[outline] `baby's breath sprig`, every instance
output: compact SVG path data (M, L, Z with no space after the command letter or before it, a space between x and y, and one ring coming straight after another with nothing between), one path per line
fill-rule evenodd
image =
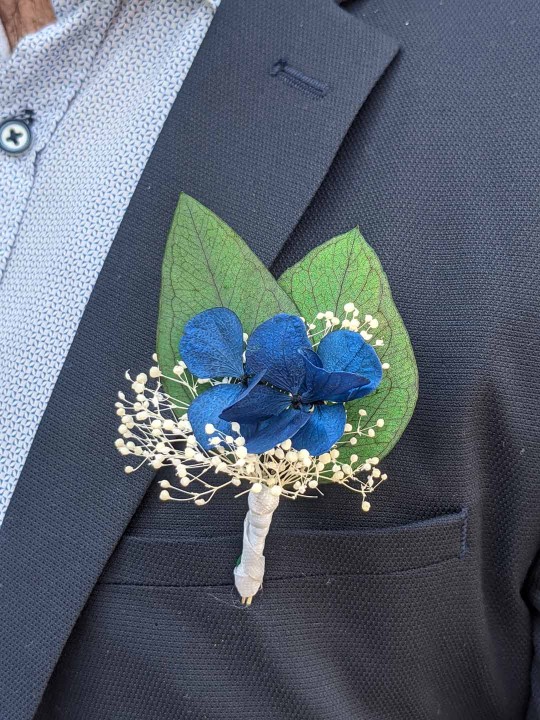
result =
M142 373L133 378L129 372L125 374L136 397L131 401L121 392L116 407L121 420L116 447L123 456L135 456L139 462L125 466L125 472L129 474L146 464L157 470L165 466L173 467L179 484L173 485L167 480L161 481L161 500L192 501L202 506L211 500L217 491L229 486L240 487L244 482L249 484L248 490L258 494L266 484L273 495L296 499L300 497L316 497L311 491L321 493L319 485L330 482L336 483L362 495L362 510L370 510L366 497L387 477L377 468L379 458L368 458L360 463L357 455L352 455L349 463L340 461L338 446L319 456L311 456L307 450L294 450L290 439L260 455L248 453L238 423L232 423L232 435L225 435L209 424L205 428L210 440L211 450L207 451L197 443L186 413L187 405L173 399L163 391L159 366L153 366L147 375ZM374 428L362 426L360 420L356 428L346 424L344 442L355 444L356 437L373 436ZM175 369L175 382L196 389L196 385L191 385L184 366L179 364ZM355 472L368 473L365 481L358 478Z
M130 382L134 397L130 400L120 391L116 411L121 420L116 447L123 456L133 456L138 462L125 466L125 473L132 473L147 463L156 470L168 466L174 468L177 482L173 484L168 480L161 480L160 500L181 502L190 501L200 506L208 503L218 491L230 486L237 487L248 485L237 497L247 492L261 493L266 486L272 496L293 499L301 497L312 498L322 494L320 485L327 483L338 484L361 495L361 506L364 511L371 509L368 497L387 477L378 467L378 457L362 458L356 454L350 455L347 461L340 459L340 448L346 445L356 446L361 438L373 438L384 425L384 418L377 419L374 424L363 425L367 412L361 408L355 426L347 422L342 439L329 451L314 457L306 449L294 450L290 438L260 455L249 453L238 423L231 423L231 434L224 434L209 423L205 428L209 441L208 451L197 442L187 415L189 404L175 399L164 391L162 381L164 377L154 354L155 365L147 373L141 373L134 377L127 371L126 378ZM319 312L313 322L305 325L314 349L328 333L340 328L358 332L367 343L374 338L370 330L378 328L378 320L370 314L359 320L360 313L352 302L343 307L343 317L338 317L331 311ZM239 382L231 377L218 380L193 378L182 361L173 368L173 376L165 379L179 384L193 399L205 390L205 386ZM375 339L374 346L383 346L383 339ZM388 370L388 364L382 364L383 369Z
M346 329L354 332L358 332L366 342L372 341L373 335L369 330L376 330L379 326L379 322L376 318L369 314L365 315L363 321L359 318L360 312L353 303L346 303L343 309L343 317L336 316L334 312L330 310L317 313L315 319L307 325L308 334L315 349L318 346L321 340L330 332L337 329ZM377 339L374 344L377 347L383 346L385 342L381 339Z

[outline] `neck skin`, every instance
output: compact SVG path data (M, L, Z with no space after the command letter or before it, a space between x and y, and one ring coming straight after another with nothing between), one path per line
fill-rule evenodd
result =
M26 35L37 31L43 27L55 21L55 14L50 0L0 0L0 18L11 49L15 48L19 40Z

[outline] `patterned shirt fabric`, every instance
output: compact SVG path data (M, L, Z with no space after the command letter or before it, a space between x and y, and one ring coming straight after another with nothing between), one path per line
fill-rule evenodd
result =
M53 4L58 21L21 40L11 55L0 57L0 122L32 113L32 146L22 155L10 155L0 149L0 405L0 519L1 523L35 434L101 268L160 130L211 22L220 0L59 0Z

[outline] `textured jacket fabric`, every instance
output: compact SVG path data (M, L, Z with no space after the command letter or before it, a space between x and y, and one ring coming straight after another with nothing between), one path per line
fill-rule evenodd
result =
M538 720L540 710L540 628L539 360L538 246L539 242L539 7L533 0L497 1L365 0L338 5L326 0L249 4L223 0L148 164L94 292L0 532L1 611L12 615L0 639L0 718L8 720L175 720L179 718L218 720ZM222 495L206 508L159 503L157 482L149 471L123 476L122 462L106 444L114 441L113 393L125 368L145 369L152 351L161 259L168 226L181 189L195 196L233 225L277 276L325 239L358 225L381 259L415 349L420 377L420 400L408 430L384 465L389 478L375 493L370 513L362 513L355 497L340 488L329 488L321 500L279 504L266 546L267 576L250 609L240 606L230 573L240 550L245 501ZM270 72L274 62L282 60L328 86L323 97Z

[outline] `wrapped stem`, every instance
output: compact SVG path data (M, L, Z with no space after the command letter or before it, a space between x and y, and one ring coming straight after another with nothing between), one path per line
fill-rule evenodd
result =
M251 604L252 597L257 593L262 584L265 566L265 559L263 553L265 544L265 540L269 530L273 514L279 503L279 495L272 493L271 488L263 484L261 491L257 493L252 491L248 495L248 501L249 509L244 520L243 547L240 561L234 570L235 580L235 585L242 599L243 604Z

